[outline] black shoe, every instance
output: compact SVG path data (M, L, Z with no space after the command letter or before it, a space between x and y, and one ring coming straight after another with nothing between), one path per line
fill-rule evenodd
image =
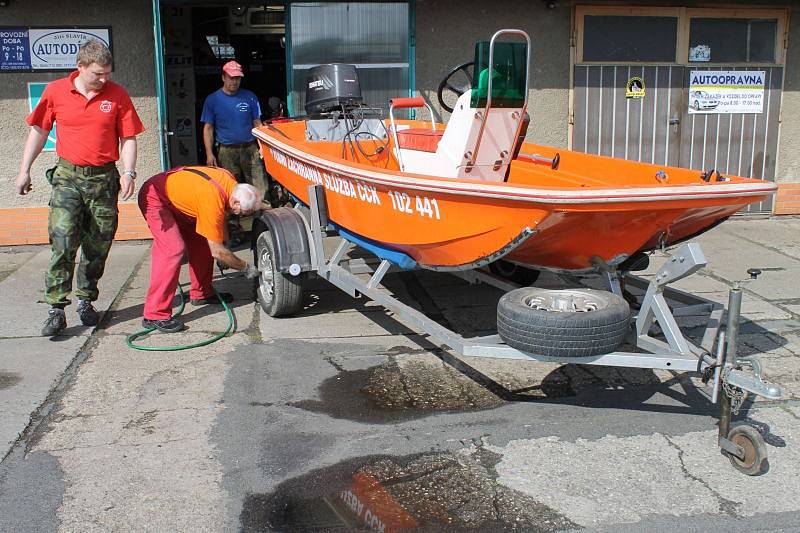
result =
M142 326L147 329L156 329L162 332L169 333L174 333L182 330L186 327L182 322L174 318L167 318L169 319L158 320L142 319Z
M196 306L201 305L205 305L212 304L221 305L220 298L226 303L229 303L233 301L233 294L225 292L221 292L218 299L217 294L212 295L211 297L199 299L191 299L191 303Z
M96 326L99 321L99 314L89 300L79 300L79 302L76 310L81 322L85 326Z
M67 324L64 310L60 308L50 308L48 317L44 323L40 335L50 337L58 335L64 328L65 330Z

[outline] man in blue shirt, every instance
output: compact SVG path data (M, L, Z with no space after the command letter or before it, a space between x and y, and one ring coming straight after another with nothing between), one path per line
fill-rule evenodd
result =
M262 125L260 104L256 95L251 91L240 88L241 82L244 75L240 64L235 61L229 61L222 68L223 87L206 97L200 121L204 123L203 138L208 166L221 167L232 173L240 183L249 183L265 193L267 204L271 195L265 167L261 159L256 141L251 133L251 129ZM215 156L214 147L215 140L219 147Z

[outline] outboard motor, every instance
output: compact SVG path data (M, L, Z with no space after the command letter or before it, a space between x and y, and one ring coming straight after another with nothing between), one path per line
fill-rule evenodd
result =
M362 103L362 97L356 67L349 64L324 64L311 68L307 79L307 84L305 110L307 115L317 115L337 110L344 111L348 108L359 107Z

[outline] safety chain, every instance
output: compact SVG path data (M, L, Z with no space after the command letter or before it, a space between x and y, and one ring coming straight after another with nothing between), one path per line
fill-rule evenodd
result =
M731 399L731 411L733 415L738 415L741 408L747 396L747 391L735 386L729 384L727 378L729 373L732 368L729 368L723 372L722 383L724 393Z

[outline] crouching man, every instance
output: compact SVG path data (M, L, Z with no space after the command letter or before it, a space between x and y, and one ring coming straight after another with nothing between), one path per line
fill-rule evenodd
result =
M190 298L192 305L221 304L213 291L212 284L214 259L235 270L243 271L251 280L260 274L255 267L240 259L224 246L226 213L245 216L254 213L261 205L262 192L248 184L239 184L229 172L221 168L203 167L180 167L151 177L142 185L138 198L138 204L153 236L151 255L150 283L145 302L142 325L147 328L153 327L163 332L176 332L184 329L184 324L172 316L172 303L184 258L188 258L191 285ZM220 293L220 297L227 303L234 298L228 293Z

